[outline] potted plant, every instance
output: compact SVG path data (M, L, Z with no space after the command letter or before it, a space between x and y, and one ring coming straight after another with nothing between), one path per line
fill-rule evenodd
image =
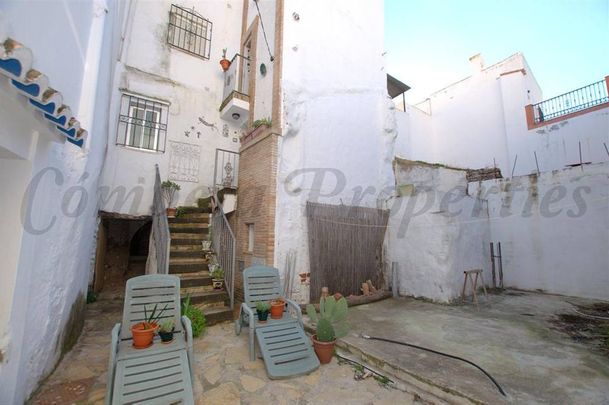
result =
M212 271L211 273L213 286L214 289L221 289L223 288L224 276L224 272L223 270L220 266L216 266Z
M181 189L181 188L178 184L168 180L161 183L162 195L166 203L166 209L168 217L174 217L176 214L176 208L172 208L173 202L175 197L175 193Z
M204 240L200 243L202 243L202 250L205 251L209 251L211 249L211 245L212 241L210 240Z
M267 322L268 317L269 313L271 307L269 303L265 301L260 301L256 302L256 308L258 319L260 323L264 323Z
M321 364L326 364L331 361L334 350L336 338L344 337L348 331L347 315L348 307L346 299L341 296L337 301L333 295L320 299L320 310L319 315L312 304L307 305L307 313L312 322L316 324L316 333L312 338L314 348L315 352L318 357Z
M144 305L144 321L134 324L131 328L133 342L133 346L137 349L141 349L146 348L152 345L154 334L158 328L158 321L163 313L166 309L167 305L159 312L157 313L157 305L156 303L150 316L148 316L146 305Z
M168 319L161 323L158 332L162 342L166 344L172 342L173 340L173 334L175 329L175 325L174 320L170 319Z
M271 307L270 312L272 320L273 319L280 319L283 317L283 313L285 308L285 300L281 298L278 298L271 301Z
M226 58L226 56L227 48L223 48L222 53L222 59L220 60L220 64L222 68L222 69L225 73L229 68L231 64L231 61Z

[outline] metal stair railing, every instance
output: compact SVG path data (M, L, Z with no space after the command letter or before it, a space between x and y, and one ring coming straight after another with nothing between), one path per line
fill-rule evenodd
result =
M212 198L214 202L215 208L212 213L212 229L211 233L212 239L212 248L217 257L218 263L224 271L224 280L227 292L230 299L230 308L233 309L235 298L234 294L235 282L235 265L236 239L217 195L217 189L215 186L212 190Z
M168 274L169 266L170 244L170 234L166 210L162 196L160 172L158 165L155 165L156 172L152 210L152 227L150 237L152 242L149 247L151 247L147 261L146 269L146 273ZM151 271L150 267L156 264L156 271Z

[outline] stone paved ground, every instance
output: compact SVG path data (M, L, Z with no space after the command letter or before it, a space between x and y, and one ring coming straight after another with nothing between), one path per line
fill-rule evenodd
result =
M354 369L348 365L339 365L336 359L307 376L285 380L273 381L268 379L261 359L249 363L247 347L247 329L238 338L234 333L232 324L227 323L209 327L205 335L195 340L195 396L197 404L307 404L330 403L369 404L407 404L417 402L412 394L383 386L371 378L360 381L354 380ZM64 357L56 369L35 394L30 402L34 404L103 404L105 394L108 354L111 328L121 318L122 296L107 294L97 302L87 305L85 327L82 335L75 347Z

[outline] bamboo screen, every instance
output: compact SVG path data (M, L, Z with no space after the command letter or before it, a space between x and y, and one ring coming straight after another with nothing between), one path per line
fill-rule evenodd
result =
M322 286L328 286L330 293L339 292L345 296L354 295L360 295L361 284L367 280L371 280L375 286L380 287L382 283L382 248L389 215L389 211L362 207L354 207L342 205L332 205L307 202L306 212L308 228L310 269L311 274L310 283L310 296L311 302L318 302Z

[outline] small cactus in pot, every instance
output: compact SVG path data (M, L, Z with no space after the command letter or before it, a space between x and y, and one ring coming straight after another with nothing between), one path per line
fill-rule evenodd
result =
M349 327L347 320L348 305L346 299L342 296L337 301L333 295L320 299L320 310L319 315L312 304L307 305L307 313L312 322L316 324L316 333L312 338L315 351L321 363L326 364L330 362L334 351L334 346L336 339L343 337L348 333Z

